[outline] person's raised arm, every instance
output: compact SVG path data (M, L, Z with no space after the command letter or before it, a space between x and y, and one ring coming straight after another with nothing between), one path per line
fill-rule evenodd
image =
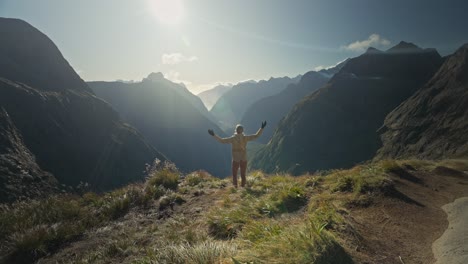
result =
M255 133L257 134L251 135L246 136L246 139L249 141L257 139L263 132L263 130L267 124L267 122L266 121L262 122L260 129Z
M233 138L233 137L226 138L222 138L215 134L213 130L209 128L208 133L216 140L221 143L231 143Z

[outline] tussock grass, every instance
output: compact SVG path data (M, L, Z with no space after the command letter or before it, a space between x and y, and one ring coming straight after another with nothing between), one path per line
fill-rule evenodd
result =
M429 171L434 169L435 167L435 165L433 161L426 160L412 159L406 159L404 160L400 160L396 161L399 163L403 166L410 166L416 170L425 171Z
M341 170L333 172L331 175L327 176L326 180L331 186L331 192L351 192L356 195L380 191L387 187L391 183L386 174L386 170L395 168L395 164L390 164L390 166L384 167L374 164L369 165L363 165L357 166L349 170Z
M468 160L458 159L446 159L448 160L444 160L437 162L435 166L442 166L450 168L456 170L464 172L464 171L468 171Z
M250 263L320 263L352 263L349 257L344 251L342 247L337 242L333 235L324 229L323 226L317 226L311 219L304 219L299 223L287 226L283 225L284 229L266 233L268 237L263 237L260 239L246 242L246 247L251 248L239 255L238 259Z
M388 159L384 160L383 160L378 163L384 172L391 172L396 171L401 169L400 165L398 164L396 160Z
M189 174L185 177L185 183L190 186L196 186L204 183L208 183L216 181L219 181L219 179L214 177L207 172L205 171L197 171Z
M168 207L169 206L174 206L175 204L179 204L185 203L185 200L178 194L173 192L169 192L164 196L162 196L159 200L159 209L162 210Z
M383 190L390 184L387 173L399 168L405 168L402 161L387 161L357 166L348 170L335 170L297 177L281 174L267 175L260 171L253 171L247 177L246 188L227 188L229 180L220 180L200 170L184 176L172 165L158 163L150 169L146 181L102 194L86 193L81 196L63 195L28 203L20 203L0 208L0 240L5 249L0 253L12 256L27 256L29 263L60 248L63 244L76 239L94 228L110 226L120 231L103 243L72 260L82 263L103 263L124 262L145 263L250 263L351 263L349 257L339 244L337 239L349 226L345 217L348 200L362 201ZM209 194L215 201L211 204L198 205L202 211L187 206L180 211L170 211L169 207L202 198ZM144 217L134 220L130 217L121 218L131 212L132 217L147 211L153 214L173 212L167 218L150 220ZM126 225L111 224L119 219ZM453 163L458 167L462 163Z
M247 222L255 215L255 211L251 211L245 206L241 206L241 207L230 209L215 208L214 210L209 213L207 222L208 226L208 231L210 235L217 239L231 239L236 237L238 233Z
M298 210L307 204L307 191L302 179L278 175L269 177L257 172L248 177L247 188L240 190L238 194L236 188L234 192L227 193L222 200L222 206L214 208L208 215L207 220L210 235L218 239L230 239L235 238L245 225L254 219L258 219L268 217L273 217L288 213L292 213Z
M148 177L147 181L147 185L154 186L161 186L167 189L176 190L178 185L179 177L179 173L168 168L163 168L162 170L158 170Z
M0 249L0 260L8 262L33 262L37 259L60 248L63 244L77 239L86 231L92 228L100 226L124 216L134 207L145 207L152 201L164 197L160 203L164 205L179 204L184 202L180 195L170 191L177 188L179 177L178 171L169 164L165 163L163 167L151 170L151 174L144 185L140 184L131 185L103 194L88 192L80 196L67 194L54 196L40 200L23 201L7 205L0 206L0 241L2 245Z
M237 249L234 243L218 241L206 241L196 244L184 244L170 245L159 250L154 259L157 263L192 264L190 263L199 264L214 264L221 263L221 261L236 253Z
M424 171L431 171L438 167L445 167L453 169L459 171L468 171L468 159L454 159L432 160L408 159L404 159L402 160L383 160L376 163L382 167L386 172L390 172L402 167L407 167L411 168L415 170Z
M0 241L4 245L1 249L1 257L6 261L29 262L54 250L61 244L79 237L87 228L96 224L99 220L89 209L80 205L80 201L76 197L68 196L56 196L50 197L41 201L34 200L32 201L15 203L9 206L2 207L0 213Z
M338 202L336 197L331 194L327 193L323 193L316 196L309 202L308 209L308 213L312 222L317 226L323 227L327 229L341 230L341 228L345 221L339 212L338 214L339 206L334 203Z

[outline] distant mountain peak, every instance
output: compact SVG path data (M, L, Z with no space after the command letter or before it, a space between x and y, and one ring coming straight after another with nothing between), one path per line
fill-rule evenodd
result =
M365 53L368 54L381 53L382 51L378 49L373 47L369 47L366 51Z
M158 81L165 80L163 73L159 72L153 72L151 73L147 76L147 77L142 80L144 81Z
M468 43L465 43L465 44L461 46L460 50L468 50Z
M416 45L410 42L400 41L401 42L388 50L388 52L406 52L411 51L409 52L419 51L423 51L423 49Z

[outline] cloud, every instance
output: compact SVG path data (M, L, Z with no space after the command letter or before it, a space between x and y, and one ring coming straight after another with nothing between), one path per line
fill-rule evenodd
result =
M163 54L162 57L162 63L165 64L172 65L179 64L185 62L193 62L198 60L198 57L194 56L186 56L180 53L172 53L168 54Z
M332 68L333 68L337 66L347 60L349 58L345 58L347 59L344 59L340 61L333 65L323 66L325 65L320 65L314 68L314 71L326 70Z
M181 84L179 83L181 83L185 85L187 87L192 85L192 82L186 80L182 80L180 77L181 74L179 72L172 70L170 70L170 71L164 74L164 77L169 80L175 83Z
M345 46L342 46L342 50L343 49L351 51L360 52L365 50L371 46L382 47L384 47L390 45L390 41L384 38L377 34L373 34L368 37L368 39L360 41L356 41Z

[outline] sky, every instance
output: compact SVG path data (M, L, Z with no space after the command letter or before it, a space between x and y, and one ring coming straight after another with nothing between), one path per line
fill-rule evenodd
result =
M0 0L0 17L22 18L40 30L53 40L65 57L83 79L87 81L106 80L140 80L152 72L161 72L170 80L184 83L194 94L213 87L219 83L236 83L241 81L267 79L271 77L292 76L334 65L347 58L357 56L370 46L386 50L402 40L412 42L424 48L436 48L442 56L450 54L463 44L468 42L468 15L468 0L388 0L222 0L4 0Z

